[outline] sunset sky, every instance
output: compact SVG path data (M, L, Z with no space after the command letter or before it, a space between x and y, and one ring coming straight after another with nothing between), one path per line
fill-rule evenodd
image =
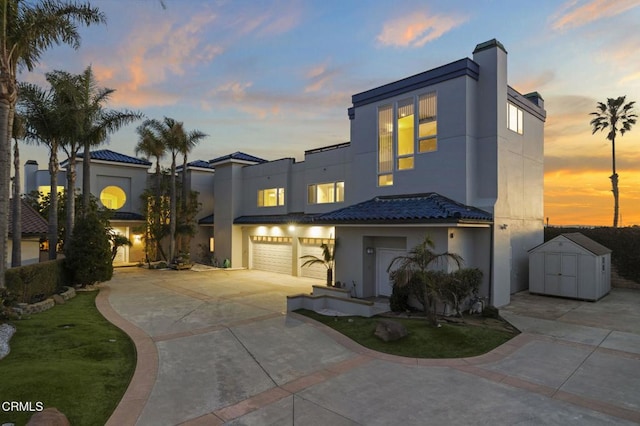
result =
M589 113L595 110L596 102L623 95L640 103L640 0L494 1L404 1L286 0L264 1L166 0L164 10L159 0L93 0L107 15L108 25L82 29L82 46L78 51L58 46L43 56L38 71L18 78L45 86L44 72L60 69L79 74L91 63L100 85L118 90L108 107L137 109L150 118L171 117L184 122L187 130L198 129L210 135L192 153L189 160L207 160L239 150L271 160L289 156L301 160L305 150L350 140L347 112L353 94L472 55L475 45L496 37L508 51L510 85L522 93L537 91L544 97L547 114L545 137L545 214L551 224L612 225L613 199L611 192L611 148L603 133L591 135ZM621 226L640 224L640 124L617 142L617 164L620 177ZM111 136L106 148L134 156L135 124ZM33 158L46 168L47 149L22 145L21 163Z

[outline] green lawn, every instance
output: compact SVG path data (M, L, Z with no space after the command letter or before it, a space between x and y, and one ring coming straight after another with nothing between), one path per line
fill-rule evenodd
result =
M336 317L320 315L312 311L302 309L295 311L318 321L338 331L363 346L377 351L400 356L420 358L456 358L477 356L488 352L514 337L519 332L500 320L479 318L475 317L469 319L469 323L457 324L443 324L438 328L429 326L424 318L391 318L392 320L400 322L407 328L408 335L404 338L394 342L384 342L374 335L375 330L379 317L366 318L362 317Z
M103 318L95 306L96 292L83 292L63 305L56 306L48 311L12 322L17 330L10 342L11 353L0 361L0 401L42 402L45 407L56 407L68 417L72 425L103 425L114 410L125 391L135 368L136 358L134 345L127 335ZM26 424L32 413L6 412L0 411L0 424L11 421L17 425Z

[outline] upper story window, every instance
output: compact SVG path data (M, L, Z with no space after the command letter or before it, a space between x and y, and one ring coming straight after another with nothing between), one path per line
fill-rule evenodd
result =
M285 192L284 188L271 188L269 189L264 189L258 190L258 194L257 203L258 207L259 207L285 206Z
M344 182L342 181L328 183L308 185L308 204L317 204L343 202L344 200Z
M437 151L437 94L433 92L414 97L403 99L393 104L385 105L378 108L378 186L386 186L393 185L393 170L406 170L414 168L414 157L416 152L421 153Z
M116 186L107 186L101 191L100 196L100 200L103 205L107 208L115 210L122 208L126 202L126 193L120 187Z
M521 109L510 103L507 103L507 125L509 129L520 134L523 134L523 112Z

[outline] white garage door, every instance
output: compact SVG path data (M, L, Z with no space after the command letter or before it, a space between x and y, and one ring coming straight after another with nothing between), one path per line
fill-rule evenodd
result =
M292 251L291 238L281 237L252 237L252 261L251 268L254 269L287 274L291 275L292 271Z
M327 268L322 264L314 264L306 267L301 267L301 275L304 277L319 279L326 281L327 273ZM301 257L308 255L315 256L321 259L323 258L322 251L318 244L311 245L307 244L301 244ZM307 260L305 259L300 259L300 266Z

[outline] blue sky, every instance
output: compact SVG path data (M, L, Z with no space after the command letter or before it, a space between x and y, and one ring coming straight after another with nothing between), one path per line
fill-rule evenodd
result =
M91 2L106 13L109 24L81 30L83 41L79 51L60 46L44 55L36 72L19 78L45 85L44 72L59 69L79 73L91 63L101 86L117 89L109 108L138 110L151 118L171 117L184 122L186 129L198 129L210 135L195 148L189 160L207 160L239 150L271 160L284 157L303 158L304 150L350 140L347 112L353 94L466 57L470 57L475 45L496 37L509 51L509 84L522 93L537 91L543 95L548 115L545 138L545 213L558 223L609 223L611 214L610 173L610 147L602 135L591 136L588 113L594 110L597 101L622 95L640 102L640 0L496 1L289 1L237 1L165 0L165 10L158 0L98 0ZM640 223L640 217L631 219L640 206L640 173L634 169L640 158L640 126L618 142L618 153L623 224ZM111 136L106 148L132 155L137 141L134 124ZM33 158L46 167L47 154L44 148L22 146L22 162Z

